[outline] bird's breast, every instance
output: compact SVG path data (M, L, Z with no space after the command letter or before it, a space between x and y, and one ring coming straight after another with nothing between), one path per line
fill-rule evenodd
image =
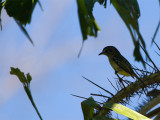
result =
M111 63L112 68L120 74L126 76L130 76L130 74L126 72L120 67L111 59L109 59L110 65Z

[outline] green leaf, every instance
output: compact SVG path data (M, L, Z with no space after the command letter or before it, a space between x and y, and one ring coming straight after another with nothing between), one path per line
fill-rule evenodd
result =
M160 19L157 26L157 27L153 36L151 44L152 42L152 45L154 41L158 31L160 26Z
M17 76L22 83L25 91L34 108L36 111L40 119L41 120L43 120L36 106L31 93L30 88L30 82L32 79L32 78L29 73L26 75L26 78L23 72L21 72L19 68L15 68L11 67L11 69L10 74L15 75Z
M139 42L138 40L135 44L134 53L133 53L136 61L142 61L144 62L142 62L144 67L145 67L145 64L143 59L141 55L140 50Z
M88 35L92 36L97 37L97 32L100 31L100 28L97 23L95 19L94 18L93 13L92 15L94 5L97 0L77 0L78 9L78 13L80 24L82 34L83 38L83 40L86 40ZM101 1L103 0L98 0L98 1L101 5L104 1L105 0Z
M96 103L92 97L91 97L86 100L82 102L81 103L82 110L83 112L84 120L88 120L92 118L93 116L93 114L95 114L94 108L97 109L101 106L100 105Z
M27 81L30 83L32 79L32 78L28 72L27 77Z
M92 36L97 37L98 31L100 31L100 28L97 23L94 17L92 11L93 13L93 8L95 3L98 2L99 4L103 4L104 2L104 7L106 7L106 1L108 0L77 0L78 12L79 19L81 31L83 39L83 42L87 39L88 36ZM81 47L81 48L79 52L78 57L79 57L83 47L83 43Z
M17 24L20 28L21 30L26 36L34 47L34 42L33 41L29 35L27 31L23 26L24 25L19 22L20 21L15 20Z
M27 25L25 24L30 23L32 11L33 3L32 5L32 0L6 0L5 7L6 10L8 15L11 17L14 17L15 20L17 20L22 24Z
M11 17L14 17L14 19L19 21L21 24L26 25L28 23L30 23L33 10L35 6L38 1L39 0L6 0L5 7L6 10L8 15Z
M142 45L145 50L146 50L146 48L144 40L141 34L140 33L139 28L138 19L140 16L140 11L139 6L137 0L125 0L127 1L121 0L111 0L112 5L113 5L120 16L126 25L129 30L130 33L134 44L135 46L134 54L135 58L135 60L140 61L141 61L145 68L145 64L142 56L140 52L140 50L136 48L137 42L141 42ZM135 52L136 50L137 54ZM138 39L137 37L138 35ZM139 48L139 46L137 47Z
M38 1L40 0L37 1L42 11L43 11L43 9L41 3Z
M1 17L1 12L3 7L3 3L2 0L0 0L0 26L2 31Z
M11 67L11 69L10 74L15 75L17 76L22 83L26 83L27 81L25 76L23 72L21 72L19 68L15 68Z
M19 78L20 82L22 82L22 83L25 87L27 84L27 87L30 83L32 79L32 78L29 73L27 75L26 73L26 77L23 71L22 73L19 68L15 68L11 67L11 69L10 74L15 75Z
M38 3L40 6L42 10L42 7L39 1L37 0L6 0L5 4L4 5L8 15L11 17L13 17L18 25L21 29L22 31L27 37L33 45L34 45L34 44L31 38L28 33L24 27L24 25L27 25L25 24L30 23L33 11L37 2L38 2Z

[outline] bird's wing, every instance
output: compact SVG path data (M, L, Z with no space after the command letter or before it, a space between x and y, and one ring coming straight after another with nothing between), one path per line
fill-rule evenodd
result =
M132 76L134 76L134 72L130 63L122 56L118 56L116 57L117 56L113 57L113 61L122 69L126 72L130 74Z

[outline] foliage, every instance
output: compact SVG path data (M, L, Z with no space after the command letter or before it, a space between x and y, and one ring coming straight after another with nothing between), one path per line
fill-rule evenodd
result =
M25 91L28 97L36 111L40 119L42 120L42 118L34 102L31 92L30 87L30 83L32 79L32 78L29 73L27 75L26 73L26 77L23 72L21 72L19 68L15 68L11 67L11 69L10 74L15 75L17 76L20 81L23 85Z
M134 50L134 56L136 61L141 61L144 67L145 67L145 62L140 52L140 48L142 48L146 53L146 58L149 58L149 56L146 50L145 40L143 38L140 32L139 27L138 20L140 16L140 11L139 6L137 0L110 0L110 2L114 7L124 22L130 33L135 47ZM88 35L92 36L97 37L97 33L100 29L94 18L93 13L93 8L95 3L97 2L104 5L106 9L106 4L107 0L77 0L78 8L78 12L81 29L83 40L86 40Z
M121 114L128 117L129 118L133 119L134 120L152 120L142 115L137 112L126 107L122 105L118 104L113 104L111 108L109 109L111 109L116 112L116 113Z
M26 30L25 27L26 24L30 24L33 11L35 7L35 6L37 2L40 6L41 8L41 5L39 1L37 0L7 0L2 2L2 0L0 2L0 15L1 15L1 11L3 7L4 7L4 8L9 16L14 18L17 24L20 28L22 31L30 41L33 45L34 45L33 41ZM1 24L1 17L0 18L0 26ZM1 28L2 30L2 25Z
M78 13L80 24L82 34L83 38L83 40L86 40L87 39L87 35L93 36L97 37L97 32L101 30L100 29L92 13L95 2L99 2L101 5L103 2L103 0L89 0L91 1L85 0L77 0L78 9Z
M92 120L90 119L99 120L118 120L113 118L112 118L101 115L98 116L97 118L97 115L95 119L94 116L95 112L94 110L95 108L98 114L98 110L100 110L100 105L94 101L95 100L91 97L89 98L88 99L83 101L84 102L81 102L82 109L84 117L84 120ZM129 118L136 120L152 120L148 118L135 111L128 108L122 105L110 102L108 102L105 107L106 109L110 109L114 111L119 114L121 114Z
M25 24L30 23L32 11L33 11L33 5L34 5L32 1L33 0L13 0L15 1L11 0L6 0L5 7L6 10L8 15L11 17L15 17L13 18L21 23L19 24L27 25Z
M159 104L160 98L160 91L154 88L159 85L160 85L160 72L152 73L142 73L145 71L142 71L141 74L141 82L140 80L133 82L128 81L123 79L124 78L119 78L119 80L116 79L117 84L117 88L111 83L112 86L116 89L117 93L115 94L112 93L99 85L98 85L92 81L84 77L82 78L84 78L88 81L102 90L106 92L106 94L111 94L109 95L111 96L107 95L107 96L103 94L90 94L93 96L97 96L105 98L105 101L102 103L98 101L96 101L91 97L81 103L81 105L83 105L82 109L84 117L84 120L99 120L114 119L112 115L111 111L113 111L119 114L121 114L129 118L136 120L141 120L145 119L148 120L150 119L146 117L150 117L151 118L155 116L158 117L159 111L160 108L153 110L151 109L154 107ZM142 95L144 91L143 92L144 83L146 87L145 88L147 92L150 89L148 88L153 89L147 93L148 98L152 98L153 99L149 99L141 108L139 108L138 112L132 110L126 107L122 106L123 105L129 104L130 104L130 99L133 97L137 96L141 97L141 93ZM123 83L124 86L122 86L122 81ZM74 95L74 96L79 97L79 96ZM121 103L122 105L119 104L117 103ZM83 98L85 97L81 97L79 98ZM150 111L149 112L149 113L146 112ZM109 118L104 118L107 117Z
M88 99L83 101L84 102L81 102L82 111L83 111L84 120L91 120L92 119L94 114L95 114L95 109L96 111L100 110L101 106L91 97L89 98ZM115 119L104 116L96 116L98 117L94 118L94 120L103 120L101 119L110 120L117 120Z

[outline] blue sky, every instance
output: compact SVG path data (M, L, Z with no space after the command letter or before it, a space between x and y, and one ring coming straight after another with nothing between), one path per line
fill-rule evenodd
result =
M78 53L82 43L82 38L78 18L76 1L72 0L65 0L61 1L57 0L49 0L41 1L44 10L43 13L37 5L32 17L31 24L26 27L35 44L35 48L22 33L12 18L9 18L3 9L2 20L3 29L0 33L0 48L1 52L0 57L0 99L0 119L7 120L35 120L39 119L36 113L23 89L22 85L16 77L9 75L10 67L19 67L23 72L31 74L33 79L31 83L31 91L36 104L44 120L50 120L54 119L59 120L65 119L66 120L83 120L83 115L81 109L81 104L82 99L76 98L70 95L74 94L86 97L90 97L90 93L96 93L103 92L82 78L83 75L112 92L115 93L114 88L108 83L107 78L108 78L115 83L114 77L116 77L113 70L109 64L107 57L98 55L105 46L112 45L118 48L121 53L134 65L142 69L142 64L134 61L132 50L134 49L130 34L125 25L113 7L114 6L108 4L107 9L105 9L97 3L94 8L94 15L101 29L97 38L89 37L85 43L80 58L77 58ZM147 44L147 48L151 56L159 66L158 57L154 51L157 50L154 45L151 47L151 40L159 19L159 10L160 10L158 1L151 1L141 0L139 3L141 12L141 16L139 20L140 26L140 30ZM158 44L160 35L158 35L156 40ZM134 104L129 107L133 109L136 104ZM98 100L104 100L102 97ZM129 76L128 79L133 80Z

